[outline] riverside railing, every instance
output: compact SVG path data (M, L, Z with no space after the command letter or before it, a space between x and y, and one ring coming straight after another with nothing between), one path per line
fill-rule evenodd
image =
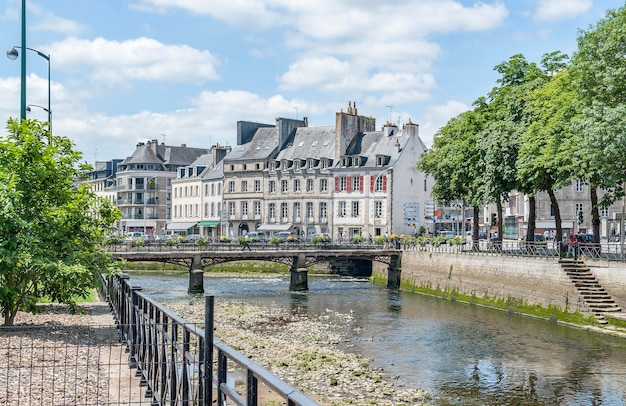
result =
M136 369L136 376L141 378L141 385L145 387L145 398L152 398L152 405L212 405L215 398L218 406L225 406L229 401L237 405L257 405L262 397L268 396L290 406L303 405L317 405L317 403L261 366L222 342L213 336L214 296L205 296L205 326L204 330L180 318L164 306L141 293L141 287L133 285L128 275L123 274L108 277L104 279L107 298L119 329L120 339L126 346L126 350L129 354L129 366Z

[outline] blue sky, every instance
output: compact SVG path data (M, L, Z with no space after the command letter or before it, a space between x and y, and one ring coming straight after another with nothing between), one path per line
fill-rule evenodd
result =
M26 6L27 46L51 55L51 97L53 133L71 138L87 162L126 157L134 151L137 142L156 139L167 144L205 147L236 144L236 122L240 120L274 123L276 117L308 118L311 126L334 125L334 113L356 100L359 114L376 117L378 129L387 121L403 124L409 119L419 124L421 137L429 147L437 130L453 117L468 109L474 100L490 91L498 77L492 67L521 52L530 62L538 62L543 54L558 50L570 55L575 51L577 34L604 17L606 9L624 7L624 0L220 0L77 0L28 1ZM20 61L1 57L0 62L0 134L4 133L8 117L19 117ZM27 103L47 106L47 61L33 52L27 52ZM7 49L21 44L21 0L0 0L0 43ZM28 117L47 120L47 112L34 106Z

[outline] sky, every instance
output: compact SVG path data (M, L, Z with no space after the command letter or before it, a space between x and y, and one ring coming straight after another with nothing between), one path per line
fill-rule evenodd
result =
M209 148L214 144L236 146L236 121L249 121L274 124L277 117L308 119L310 126L334 126L335 113L355 102L360 115L375 117L378 130L388 121L402 125L409 120L420 125L420 136L429 148L436 133L450 119L471 108L472 102L492 90L499 76L492 68L516 54L523 54L529 62L539 63L542 55L557 50L572 56L581 30L587 30L604 17L607 10L626 6L622 0L183 0L28 0L26 4L26 46L50 56L52 133L69 137L88 163L131 156L138 143L155 139L170 145ZM27 51L27 103L34 105L27 117L47 122L48 90L48 61L35 52ZM7 119L20 116L20 61L2 57L0 63L0 135L5 135ZM7 49L21 45L21 0L0 0L0 42Z

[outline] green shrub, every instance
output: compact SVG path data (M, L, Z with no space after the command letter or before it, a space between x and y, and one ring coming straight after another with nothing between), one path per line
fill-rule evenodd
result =
M363 237L359 235L355 235L352 239L352 244L360 244L364 239Z
M221 236L219 240L222 243L229 243L230 241L230 239L229 238L225 236Z
M384 244L387 242L387 237L383 236L376 236L374 239L375 244L379 245L383 245Z
M272 237L269 242L271 243L269 244L278 245L284 242L283 238L279 237Z

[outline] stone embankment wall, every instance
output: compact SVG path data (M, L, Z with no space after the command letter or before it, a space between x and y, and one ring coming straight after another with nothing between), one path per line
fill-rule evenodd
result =
M575 287L561 267L557 258L534 258L479 254L437 253L422 251L404 251L402 258L401 283L419 287L428 287L432 289L449 292L453 290L465 295L474 295L481 298L487 296L492 299L511 299L533 305L537 304L542 306L555 305L562 309L584 312L588 311ZM593 272L600 282L622 308L626 308L626 267L622 264L612 263L610 268L607 263L594 264L589 263ZM375 263L373 271L387 278L387 264Z

